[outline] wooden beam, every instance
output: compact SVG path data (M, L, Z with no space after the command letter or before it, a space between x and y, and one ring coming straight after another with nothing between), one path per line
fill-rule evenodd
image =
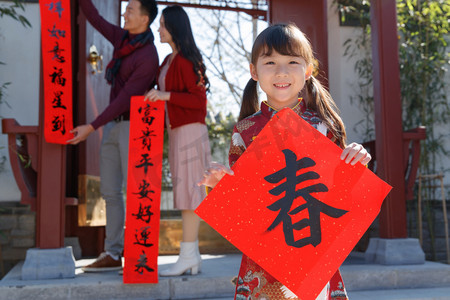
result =
M403 144L402 112L398 52L398 42L396 4L396 0L371 0L371 9L372 45L375 122L377 163L377 174L394 187L384 202L380 215L380 238L407 238L405 185L403 159Z
M39 101L39 124L38 128L39 134L39 144L38 157L33 159L38 159L38 171L36 217L36 247L42 249L60 248L64 246L64 218L65 214L66 160L66 146L58 144L51 144L46 142L44 136L44 101L42 60L41 56L40 86Z

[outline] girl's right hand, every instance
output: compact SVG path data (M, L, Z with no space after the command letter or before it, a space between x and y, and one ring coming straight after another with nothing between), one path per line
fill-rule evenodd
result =
M204 171L203 179L199 182L196 184L199 186L204 185L209 187L214 188L217 184L226 174L233 175L234 175L234 172L229 168L219 163L215 162L211 162L211 163L208 169Z

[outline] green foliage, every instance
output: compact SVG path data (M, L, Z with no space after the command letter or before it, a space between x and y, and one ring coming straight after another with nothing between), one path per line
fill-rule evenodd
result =
M222 163L226 164L227 162L228 153L231 137L231 133L236 122L235 117L231 113L224 117L220 112L216 116L208 115L206 119L206 124L208 128L208 136L213 160L216 159ZM169 147L167 131L165 131L164 141L163 156L162 179L162 188L169 191L172 187L172 183L168 158Z
M5 16L13 18L13 19L18 21L25 27L31 27L31 25L29 21L22 15L17 11L20 10L25 11L25 7L23 5L23 0L12 0L12 4L6 5L4 4L0 5L0 18L3 18ZM5 103L4 99L5 93L5 91L10 82L7 82L0 85L0 104ZM0 61L0 65L4 65L4 63Z
M225 153L226 157L228 152L231 137L231 133L236 122L235 117L230 113L224 118L220 112L214 118L207 118L206 121L208 128L209 138L211 147L212 155L216 154L218 152L221 154Z
M25 9L23 5L24 0L12 0L13 4L9 5L4 5L0 6L0 18L2 18L6 16L13 18L13 19L18 21L25 27L31 27L31 25L27 18L20 14L18 11L19 10L25 11Z
M19 22L25 27L31 27L31 25L27 18L20 14L18 11L19 10L25 11L25 8L23 4L24 0L12 0L12 4L0 4L0 18L6 17L10 17ZM9 106L9 104L4 100L7 86L11 84L9 81L4 83L0 83L0 105L5 104ZM5 156L0 154L0 171L2 171L6 160ZM0 61L0 65L4 65L5 63ZM1 120L1 115L0 118Z
M425 126L427 131L427 139L422 143L419 174L435 174L450 171L444 170L440 162L442 158L449 155L449 150L445 148L445 142L449 136L447 129L450 117L450 108L446 94L445 77L449 63L448 43L449 33L450 3L446 0L397 0L397 15L399 39L399 52L403 129L406 130L420 126ZM370 33L370 17L367 13L370 2L361 0L336 0L342 18L360 19L361 33L344 42L345 54L349 59L358 55L354 68L358 76L358 88L355 95L351 100L356 103L364 114L363 118L357 125L356 132L363 133L366 141L374 138L372 82L372 71ZM424 214L428 224L430 233L432 254L434 259L436 249L435 244L433 222L434 217L430 211L431 200L438 199L440 190L433 185L428 184L421 191L422 199L426 201ZM445 132L438 132L438 128L444 128Z
M448 45L447 41L449 30L450 5L448 1L442 0L435 1L413 0L398 0L397 4L400 41L399 51L400 61L400 73L402 85L403 122L406 128L412 128L422 125L427 127L427 138L424 147L422 147L421 166L422 173L429 174L437 173L439 166L439 158L443 155L448 155L448 150L444 148L444 140L448 138L448 134L438 133L434 126L448 124L450 109L446 95L444 78L447 71L450 56L447 52Z
M7 88L7 86L11 84L10 82L5 82L7 83L3 83L0 87L0 104L4 103L8 105L8 103L3 100L5 95L5 92Z
M370 1L362 0L337 0L338 8L341 20L341 24L357 24L364 28L370 25Z
M427 138L422 147L420 172L426 174L438 173L439 163L439 158L449 154L449 150L445 148L444 140L450 135L437 132L435 127L447 124L450 116L450 109L446 95L445 84L444 80L450 57L447 52L449 32L450 3L445 0L397 0L397 14L399 37L399 57L404 131L419 126L427 126ZM357 124L356 131L363 134L366 140L374 139L372 80L372 71L370 33L370 16L367 12L370 5L370 1L356 0L338 0L337 5L342 17L359 19L362 30L360 34L344 42L345 56L351 58L358 54L363 56L358 57L354 68L358 78L358 90L355 96L350 100L358 105L364 114L364 118Z
M341 11L345 11L345 13L341 13L341 19L345 22L345 18L358 19L361 27L361 34L357 35L350 39L344 42L344 55L349 59L356 59L354 67L358 80L356 89L358 92L349 98L352 105L357 105L364 114L364 118L355 124L355 131L364 137L364 141L373 140L375 136L374 125L374 105L372 82L373 82L372 73L371 40L370 35L371 31L370 22L370 14L368 14L369 8L367 1L359 1L358 5L354 7L348 6L348 3L344 6L343 2L354 2L356 1L339 1L339 6Z
M401 87L403 110L403 123L406 128L412 128L422 125L427 127L427 137L421 148L420 174L435 174L443 171L440 162L442 157L449 155L449 150L444 147L445 143L449 136L447 129L445 133L438 132L437 125L448 129L450 109L446 93L444 80L449 62L448 44L449 30L450 5L448 1L398 0L397 4L400 41L399 47ZM426 200L424 210L428 226L427 229L430 234L430 242L432 259L436 261L436 246L434 222L436 221L432 203L440 197L440 190L435 187L434 182L425 182L427 183L421 191L422 199Z

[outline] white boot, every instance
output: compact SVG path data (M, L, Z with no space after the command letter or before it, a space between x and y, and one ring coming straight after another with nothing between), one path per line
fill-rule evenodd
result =
M197 253L198 249L198 241L194 242L180 242L180 253L179 257L177 261L170 269L161 271L159 276L178 276L184 273L189 270L191 271L191 275L197 275L201 261Z
M198 271L198 272L202 272L201 271L202 260L201 255L199 251L199 242L198 240L194 243L196 243L195 247L197 256L199 260Z

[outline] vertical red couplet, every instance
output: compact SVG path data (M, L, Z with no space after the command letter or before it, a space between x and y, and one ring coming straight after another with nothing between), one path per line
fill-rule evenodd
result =
M70 0L40 0L41 26L41 48L43 67L44 97L45 118L44 125L44 132L45 140L49 143L66 144L66 141L74 136L69 132L73 129L72 96L72 60L71 37L71 23Z
M123 283L158 283L157 261L158 257L159 226L160 218L160 204L162 169L162 160L164 137L164 101L151 102L145 101L143 96L136 96L131 98L130 119L129 153L128 164L127 193L125 238L125 262L123 278Z

